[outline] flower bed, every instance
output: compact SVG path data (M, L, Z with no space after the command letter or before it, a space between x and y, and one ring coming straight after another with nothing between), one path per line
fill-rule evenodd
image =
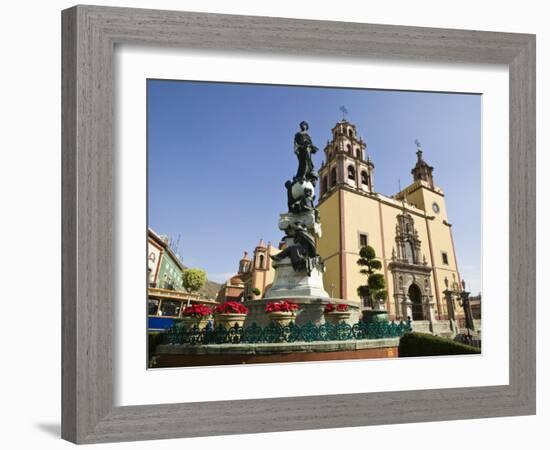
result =
M267 303L265 310L266 313L279 312L291 312L296 313L299 309L299 305L293 302L286 300L275 302L271 302Z
M288 300L283 300L276 302L271 302L267 303L265 310L272 322L284 327L295 321L296 316L299 309L300 309L299 305L295 303Z
M249 309L241 303L233 301L228 301L218 306L214 309L215 317L215 327L221 326L227 329L234 327L242 327Z
M186 307L182 312L182 322L187 328L196 327L200 329L204 328L207 325L209 317L212 315L212 309L207 306L203 304L193 304Z
M246 315L248 312L248 308L241 303L233 301L227 301L222 304L215 307L214 312L217 314L242 314Z
M343 322L350 319L351 313L349 305L343 303L339 304L329 303L324 308L325 321L330 322L336 324Z
M330 303L325 306L324 313L341 312L348 312L350 308L348 304L338 304Z

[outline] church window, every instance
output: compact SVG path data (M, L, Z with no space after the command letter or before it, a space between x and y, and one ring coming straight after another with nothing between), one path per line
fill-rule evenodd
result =
M362 171L361 174L361 180L362 184L367 185L368 187L369 183L369 177L367 172L366 171Z
M259 256L259 260L258 264L259 268L264 268L264 260L265 258L263 254L260 254Z
M448 254L446 252L442 252L442 261L444 265L449 265Z
M321 191L321 195L325 194L328 190L328 178L329 177L325 176L322 178Z
M415 260L414 253L414 249L412 244L410 241L406 241L405 244L405 258L409 263L414 264Z
M368 235L365 233L360 233L359 236L359 246L360 248L364 247L368 245Z
M353 132L352 128L349 128L348 131L348 135L349 137L353 137Z
M351 180L355 180L355 168L353 166L349 166L348 169L348 178Z
M350 143L349 145L348 143L346 147L349 154L350 153L351 155L352 149Z
M336 169L334 166L331 171L330 178L330 183L331 187L335 186L336 184Z
M356 150L356 157L359 159L361 159L361 150L362 149L358 148Z

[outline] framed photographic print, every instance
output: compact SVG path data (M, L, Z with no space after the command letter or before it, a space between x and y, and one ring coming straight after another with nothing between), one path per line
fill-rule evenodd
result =
M63 438L81 443L261 432L527 414L535 413L535 38L531 35L85 6L63 10Z

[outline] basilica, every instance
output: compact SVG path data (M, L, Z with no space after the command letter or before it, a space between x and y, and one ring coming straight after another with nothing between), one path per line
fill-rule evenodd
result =
M375 180L375 166L367 152L367 144L358 136L356 126L343 119L332 128L332 138L324 148L325 158L319 171L319 187L318 206L322 227L322 235L317 242L317 250L325 262L324 285L332 297L360 300L356 289L367 282L357 263L360 248L366 245L373 247L381 263L388 291L385 308L391 319L403 319L410 317L415 321L435 322L449 318L448 309L461 310L457 305L447 305L443 291L448 287L457 288L461 282L451 227L447 214L444 191L436 185L433 175L434 168L425 161L421 147L417 141L416 162L411 171L412 179L410 184L394 195L388 196L376 191Z

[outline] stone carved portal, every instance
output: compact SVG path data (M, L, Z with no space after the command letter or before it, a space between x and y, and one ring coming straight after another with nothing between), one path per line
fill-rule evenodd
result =
M388 267L392 273L394 298L395 316L402 319L409 317L414 321L435 321L433 295L431 289L431 279L432 267L427 264L425 258L421 258L421 243L414 225L414 218L404 210L402 214L397 216L396 235L396 242L397 252L393 252L391 261Z

